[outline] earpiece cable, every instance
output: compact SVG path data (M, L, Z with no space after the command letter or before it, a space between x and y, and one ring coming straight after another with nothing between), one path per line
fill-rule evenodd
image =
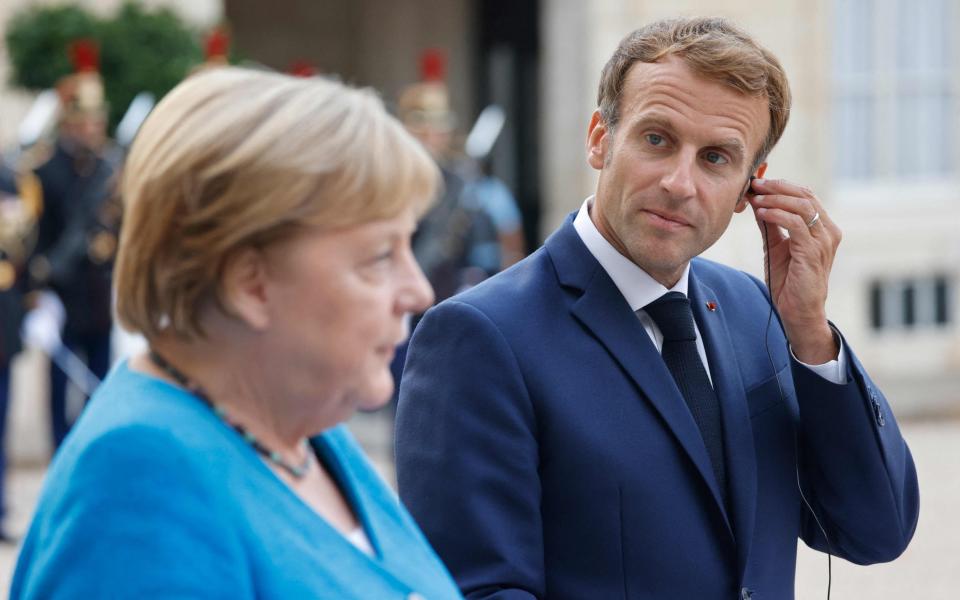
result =
M767 355L776 380L781 401L786 405L786 399L770 348L769 341L769 334L775 309L772 297L770 251L767 231L768 223L763 223L762 234L764 246L765 268L765 276L769 297L769 309L767 324L764 338ZM827 600L830 600L832 583L832 556L833 552L829 537L816 512L806 497L802 488L801 479L799 471L799 446L798 433L794 435L795 451L795 467L797 487L802 501L814 519L825 540L828 551L828 573Z

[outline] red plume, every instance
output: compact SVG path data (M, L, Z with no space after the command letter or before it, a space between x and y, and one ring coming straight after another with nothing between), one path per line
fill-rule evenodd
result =
M433 48L423 52L420 60L421 80L425 82L443 82L445 75L446 63L444 53L439 49Z
M304 59L300 59L291 63L287 71L291 75L298 77L308 78L316 75L319 73L319 69L310 62Z
M228 54L230 46L230 38L227 32L222 28L218 27L210 31L205 40L204 53L207 60L219 58L225 58Z
M73 63L75 71L79 73L88 72L94 72L98 71L99 63L99 48L94 40L86 38L76 40L69 44L68 49L68 55L71 62Z

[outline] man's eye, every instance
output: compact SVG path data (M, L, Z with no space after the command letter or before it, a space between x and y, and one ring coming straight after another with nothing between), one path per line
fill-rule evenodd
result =
M658 146L662 145L664 142L664 137L658 134L646 134L646 139L651 145Z
M718 152L711 151L705 153L704 157L709 163L718 165L725 164L728 162L726 158L722 154Z

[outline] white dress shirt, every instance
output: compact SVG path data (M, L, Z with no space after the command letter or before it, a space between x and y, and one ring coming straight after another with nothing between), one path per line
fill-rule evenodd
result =
M688 281L690 266L688 262L677 283L670 289L663 286L637 265L617 251L601 234L592 220L589 211L594 199L592 195L584 201L573 223L575 229L587 248L608 274L631 308L637 315L658 351L662 351L663 336L655 322L642 308L668 292L673 291L688 295ZM811 365L797 361L832 383L839 384L846 383L846 368L842 341L837 359L820 365ZM712 385L709 363L699 329L694 322L697 349Z
M362 526L359 526L349 533L345 535L346 539L366 555L371 556L375 556L375 552L369 539L365 531Z

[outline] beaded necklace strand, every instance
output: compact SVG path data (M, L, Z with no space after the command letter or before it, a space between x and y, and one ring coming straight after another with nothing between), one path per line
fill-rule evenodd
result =
M183 387L198 398L212 410L222 421L233 429L259 454L278 467L283 469L296 479L302 479L306 474L311 464L309 446L304 461L299 465L293 465L286 461L279 453L268 448L244 427L230 420L225 409L214 403L207 393L198 385L154 350L150 348L149 357L154 364L179 383ZM308 447L307 442L303 444Z

